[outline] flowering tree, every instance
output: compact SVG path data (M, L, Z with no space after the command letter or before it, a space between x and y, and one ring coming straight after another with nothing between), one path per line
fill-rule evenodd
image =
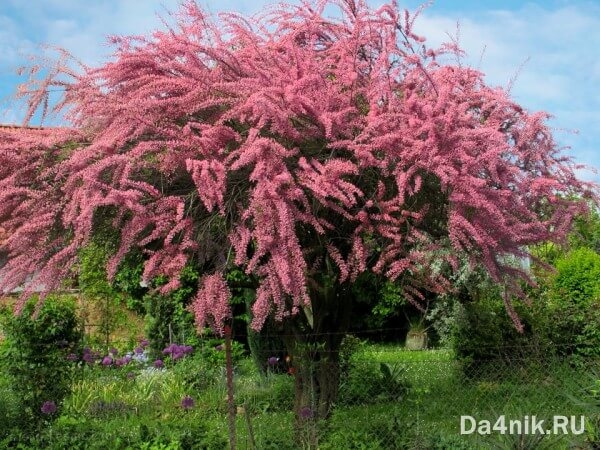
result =
M204 272L193 306L199 328L209 323L218 333L230 317L230 289L223 274L233 266L243 268L256 285L252 327L259 330L269 316L283 323L291 357L312 359L311 370L296 370L296 410L300 418L326 416L337 389L336 367L340 336L352 319L352 282L369 271L399 282L407 299L418 305L425 292L442 292L452 288L446 276L463 261L483 266L493 279L515 294L527 273L511 260L528 257L527 244L564 239L574 215L586 209L583 201L566 200L594 196L594 187L578 180L569 159L563 156L545 123L547 113L529 113L509 98L508 91L486 85L480 72L453 62L462 51L452 43L430 50L413 31L414 17L399 10L395 1L372 10L363 0L323 0L281 6L253 19L225 13L217 22L191 1L183 6L173 27L146 37L114 37L115 53L108 63L74 72L62 60L48 69L48 77L31 79L20 92L29 95L30 117L57 87L65 90L56 110L63 113L68 125L59 129L0 129L0 224L9 234L2 247L10 256L0 275L5 291L31 280L50 291L66 278L77 261L77 250L88 243L99 225L109 225L120 231L119 247L108 263L108 275L114 275L122 258L135 248L146 251L144 278L147 282L160 274L171 280L160 289L167 291L177 288L179 271L191 260ZM340 7L339 19L325 18L324 9L333 5ZM514 316L508 294L506 308Z

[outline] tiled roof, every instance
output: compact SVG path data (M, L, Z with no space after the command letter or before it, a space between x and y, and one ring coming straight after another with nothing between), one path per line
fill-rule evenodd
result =
M0 129L15 130L22 130L33 131L44 130L48 129L48 127L36 126L26 126L15 124L0 124Z

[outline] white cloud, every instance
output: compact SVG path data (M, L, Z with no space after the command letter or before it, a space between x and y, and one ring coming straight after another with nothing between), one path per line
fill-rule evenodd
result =
M0 15L0 69L4 72L7 70L2 70L2 67L7 67L18 64L25 54L30 53L34 45L30 40L23 36L19 36L18 26L8 17Z
M571 153L576 157L577 161L600 167L600 156L596 150L600 141L600 96L598 89L600 85L600 64L597 59L597 50L600 46L600 8L592 5L572 5L552 10L531 4L527 4L518 10L507 10L481 11L460 18L461 45L468 53L467 63L477 67L482 49L485 45L485 53L480 67L490 84L505 86L514 75L518 75L511 91L513 98L527 108L533 110L546 110L555 116L550 125L561 128L581 131L577 135L566 133L557 133L556 138L562 144L572 147ZM456 33L456 20L436 14L433 6L425 12L416 23L416 32L425 35L432 46L448 40L446 33Z
M518 9L482 8L453 13L439 0L440 7L436 11L436 5L426 9L416 21L416 32L427 37L430 44L438 44L449 39L446 33L456 33L456 22L460 22L461 44L469 55L467 62L475 67L485 46L481 68L490 84L504 86L520 71L512 91L514 98L530 110L544 109L557 116L552 124L560 128L579 129L579 136L561 134L557 137L561 143L572 146L577 159L600 166L600 158L593 150L600 140L600 121L596 112L600 110L600 96L597 89L600 84L600 65L596 51L600 46L600 7L597 3L565 3L560 7L541 6L523 2ZM176 11L180 0L98 0L94 3L77 0L3 0L0 9L0 75L7 76L10 69L25 62L24 55L34 52L36 44L47 43L66 48L75 56L92 65L101 61L112 51L105 44L107 34L145 34L163 26L158 15L165 17L168 11ZM261 11L274 0L258 0L251 2L237 0L198 0L212 13L227 10L235 10L245 14ZM381 0L369 0L375 7ZM437 12L445 6L444 14Z

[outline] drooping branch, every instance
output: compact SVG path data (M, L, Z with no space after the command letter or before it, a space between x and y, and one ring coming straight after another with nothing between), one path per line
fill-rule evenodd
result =
M511 100L507 91L487 86L481 73L466 67L440 63L443 52L461 52L455 44L423 50L423 39L413 33L413 16L401 12L394 1L375 10L362 1L323 0L298 6L281 6L251 20L231 13L214 20L191 0L182 7L177 25L148 37L114 37L115 53L109 63L75 72L60 63L30 91L30 112L45 104L48 90L60 82L66 91L58 107L70 122L63 130L0 130L0 224L10 236L1 246L10 256L0 275L4 289L11 289L34 277L48 289L57 286L76 262L76 250L94 235L94 215L103 208L113 208L120 241L107 269L113 274L124 256L134 248L146 251L145 279L167 275L166 290L177 287L177 274L189 259L200 261L207 273L199 287L195 307L200 327L206 322L220 330L226 317L227 287L221 275L232 263L240 266L258 282L253 309L254 325L258 330L269 315L282 320L311 305L309 275L324 257L334 263L333 277L340 286L352 282L365 271L375 271L392 280L401 279L407 297L418 305L425 291L441 292L451 288L442 271L430 267L456 267L459 256L484 267L494 280L516 286L515 280L528 279L527 272L511 264L508 256L527 257L526 245L563 239L574 216L586 208L584 197L596 198L596 186L576 179L574 167L553 140L545 113L529 113ZM342 10L340 19L328 19L323 11L332 3Z

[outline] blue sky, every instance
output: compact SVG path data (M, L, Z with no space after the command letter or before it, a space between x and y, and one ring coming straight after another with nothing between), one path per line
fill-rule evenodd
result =
M488 84L505 86L518 73L512 92L514 99L530 110L545 110L554 115L551 125L556 128L555 135L560 144L571 147L567 152L578 162L600 168L600 30L600 0L537 0L533 1L495 0L436 0L422 15L416 24L416 31L428 38L430 45L438 44L456 31L456 23L460 23L461 44L468 54L467 62L481 69L487 76ZM111 52L104 39L107 34L144 34L162 26L159 16L166 16L166 12L176 10L179 0L98 0L91 2L76 0L1 0L0 5L0 123L19 123L23 114L9 100L19 81L14 69L28 62L28 55L40 53L40 44L48 44L66 48L74 55L89 64L98 64ZM205 0L198 2L213 12L236 11L246 14L258 12L276 0ZM423 2L419 0L397 0L411 11ZM600 175L581 170L580 177L600 181ZM367 0L374 7L384 0Z

